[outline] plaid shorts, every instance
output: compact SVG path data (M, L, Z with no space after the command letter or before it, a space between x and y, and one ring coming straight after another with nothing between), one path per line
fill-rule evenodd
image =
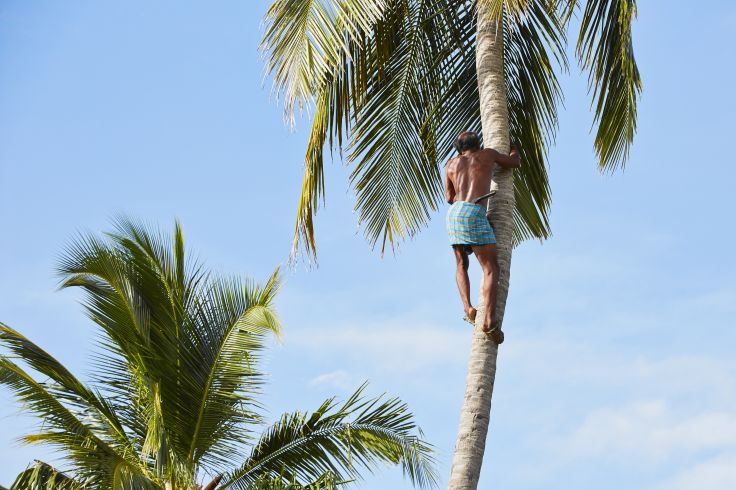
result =
M456 201L450 208L447 214L446 222L449 240L452 245L475 245L496 244L494 232L486 216L486 211L483 206L469 202L461 201Z

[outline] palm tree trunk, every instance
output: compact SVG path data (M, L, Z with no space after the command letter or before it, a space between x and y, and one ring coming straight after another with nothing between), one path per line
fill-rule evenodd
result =
M448 490L476 490L479 479L489 422L492 396L495 378L498 347L481 329L484 306L479 300L479 309L476 319L469 361L465 392L450 478L448 485ZM477 30L476 59L481 111L484 145L507 153L509 148L508 106L503 63L503 37L502 24L494 20L480 6L485 2L479 2ZM494 318L502 322L508 291L512 249L514 196L512 171L496 167L492 188L497 191L489 206L489 210L496 234L500 272Z

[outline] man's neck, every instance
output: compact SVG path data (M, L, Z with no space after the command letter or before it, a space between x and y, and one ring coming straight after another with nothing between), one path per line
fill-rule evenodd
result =
M480 148L478 148L474 149L466 150L461 153L460 152L460 156L466 156L472 153L474 153L480 150Z

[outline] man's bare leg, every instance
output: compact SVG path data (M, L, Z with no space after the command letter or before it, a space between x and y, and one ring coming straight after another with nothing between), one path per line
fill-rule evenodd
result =
M469 261L468 255L465 251L463 246L453 246L453 250L456 258L456 280L461 299L464 309L466 317L472 322L474 322L477 313L476 309L472 307L470 300L470 285L468 273Z
M491 334L495 342L499 344L503 342L503 334L499 329L495 329L496 325L494 311L496 303L497 285L499 274L499 268L497 258L497 251L495 243L494 244L484 245L473 246L473 250L481 266L484 277L483 280L482 294L485 307L485 313L482 326L484 332Z

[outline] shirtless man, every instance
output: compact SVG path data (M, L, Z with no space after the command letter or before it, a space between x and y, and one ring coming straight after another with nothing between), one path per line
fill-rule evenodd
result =
M484 332L491 335L497 345L503 342L503 333L494 322L493 310L495 306L498 272L496 242L493 230L486 215L487 201L493 174L496 164L506 168L519 168L521 163L517 150L512 146L510 155L506 155L491 149L481 149L479 137L475 132L463 132L456 139L454 145L459 155L451 159L446 166L445 189L447 202L451 204L446 220L449 238L455 255L457 267L456 276L457 284L464 307L466 320L474 324L477 312L470 302L470 286L468 274L469 253L475 253L484 274L482 296L486 306L482 326Z

